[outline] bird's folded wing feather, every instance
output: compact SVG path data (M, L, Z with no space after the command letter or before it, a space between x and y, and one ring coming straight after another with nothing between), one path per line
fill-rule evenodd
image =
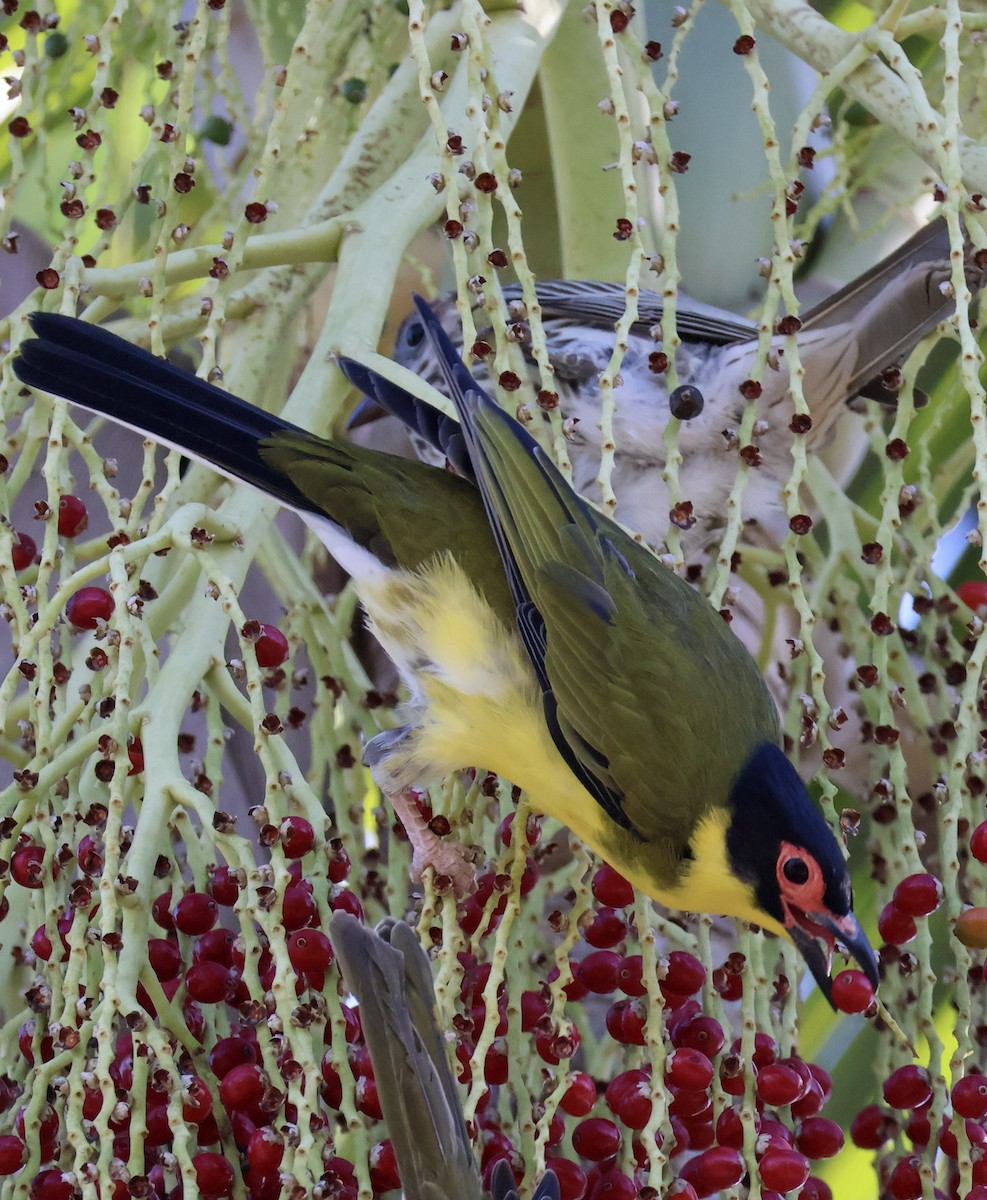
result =
M362 1028L372 1058L382 1111L394 1148L405 1194L409 1200L479 1200L485 1194L467 1133L460 1102L438 1027L430 966L412 931L402 922L387 920L374 933L348 914L335 913L330 922L329 933L347 985L359 1001Z
M659 838L684 844L710 797L723 797L747 752L760 742L779 740L778 719L767 689L748 652L704 599L607 519L597 514L574 494L542 451L491 400L470 397L477 450L474 461L481 487L488 492L515 565L546 627L543 672L551 689L558 731L585 771L597 778L618 801L622 821L644 840ZM711 705L712 689L730 686L736 703ZM702 763L682 750L703 737L708 732ZM711 708L728 709L716 729L708 728L708 713Z
M628 303L624 285L597 281L548 280L537 282L536 289L544 320L571 319L575 324L595 325L610 331L624 315ZM757 336L757 325L729 311L680 295L676 305L676 329L679 336L689 341L698 340L716 345L747 341ZM633 326L641 333L662 321L664 310L663 297L657 292L642 290L637 296L637 316ZM509 301L522 299L518 287L505 287L504 296Z

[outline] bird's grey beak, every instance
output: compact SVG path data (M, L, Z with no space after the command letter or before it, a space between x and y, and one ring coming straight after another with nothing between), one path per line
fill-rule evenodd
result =
M795 922L789 926L788 931L807 964L819 988L835 1011L832 996L832 981L830 976L833 942L841 943L860 967L876 991L879 984L878 960L876 955L853 913L837 918L814 912L804 925Z

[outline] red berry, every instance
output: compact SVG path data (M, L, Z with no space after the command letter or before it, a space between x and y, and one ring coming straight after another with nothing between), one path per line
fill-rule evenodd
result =
M596 1101L597 1093L596 1085L591 1076L582 1072L575 1072L570 1078L570 1083L560 1102L559 1107L568 1115L580 1117L590 1113Z
M257 660L260 666L266 669L280 666L288 658L289 648L287 638L276 626L268 624L260 624L260 635L254 643Z
M676 1027L670 1038L675 1046L689 1046L701 1050L710 1059L714 1058L722 1049L725 1040L722 1027L715 1019L702 1013L697 1013Z
M860 1146L861 1150L878 1150L892 1140L898 1130L898 1122L896 1117L878 1104L869 1104L857 1113L850 1127L850 1139L855 1146Z
M148 959L152 969L159 981L175 979L181 972L183 961L177 942L167 939L153 938L148 940Z
M183 1104L182 1111L184 1119L191 1124L201 1125L212 1113L213 1097L207 1085L197 1076L189 1076L183 1085ZM201 1132L200 1143L202 1143Z
M685 1045L673 1050L666 1060L665 1080L673 1087L703 1092L712 1082L714 1072L712 1061L701 1051Z
M670 1113L683 1119L690 1126L690 1147L692 1143L691 1134L691 1127L700 1120L704 1123L711 1120L711 1099L706 1091L680 1090L674 1093L673 1098L669 1106Z
M729 1147L716 1146L705 1151L682 1166L679 1173L681 1178L692 1185L698 1197L704 1197L738 1184L745 1172L745 1164L738 1151Z
M987 1079L984 1075L972 1074L959 1079L952 1085L951 1098L954 1110L962 1117L980 1120L987 1115Z
M791 1106L791 1116L802 1119L814 1117L820 1112L826 1101L826 1097L820 1084L814 1078L810 1078L801 1095Z
M265 1074L261 1067L255 1063L243 1063L233 1067L222 1078L219 1085L219 1095L221 1102L228 1112L249 1110L261 1100L267 1087L267 1082Z
M361 921L365 918L362 904L356 892L345 886L334 889L330 899L330 907L333 912L340 911L348 913Z
M527 990L522 993L520 1006L521 1010L521 1027L523 1032L532 1032L548 1011L548 1000L539 992Z
M170 889L158 896L152 901L151 914L158 925L170 932L175 930L176 926L171 911L172 890Z
M142 742L139 737L134 736L128 739L128 758L130 763L130 767L128 771L128 777L138 775L144 771L144 755Z
M200 935L212 929L218 919L218 904L208 893L191 891L182 897L174 907L172 913L176 927L180 931L191 936Z
M559 1185L560 1195L560 1200L582 1200L586 1192L587 1184L587 1176L583 1169L570 1160L564 1158L546 1157L545 1164L547 1170L551 1170L555 1175Z
M318 929L303 929L291 933L288 938L287 946L289 959L296 972L300 974L325 970L333 960L333 951L328 937Z
M374 1120L381 1120L383 1117L376 1080L371 1077L361 1077L356 1080L355 1095L355 1104L357 1111Z
M846 1013L858 1013L865 1012L874 1000L874 989L867 977L860 971L851 969L840 972L832 982L832 1000L837 1009Z
M643 960L640 954L623 957L617 971L617 986L628 996L638 997L646 995L647 990L643 980Z
M26 1147L24 1142L21 1138L11 1134L0 1136L0 1176L10 1175L18 1171L23 1164L26 1156Z
M370 1174L371 1184L375 1195L398 1189L401 1185L396 1158L392 1144L389 1139L374 1145L369 1154Z
M77 1193L73 1175L57 1169L47 1169L38 1173L31 1182L31 1200L73 1200Z
M807 1159L797 1150L774 1147L770 1147L759 1160L759 1171L762 1183L782 1193L788 1192L802 1187L809 1175L809 1164Z
M73 538L84 532L88 525L88 515L85 503L77 496L66 494L61 497L59 502L57 526L59 536L68 539Z
M351 859L346 850L337 839L330 845L330 855L328 866L328 873L330 881L334 884L341 884L347 877L351 867Z
M673 1182L671 1186L664 1194L667 1200L698 1200L698 1196L694 1187L683 1179L679 1178Z
M780 1063L776 1063L765 1067L757 1075L756 1088L759 1098L766 1104L773 1107L791 1104L798 1099L803 1089L803 1081L799 1074L791 1067Z
M234 966L234 955L235 937L232 931L222 928L215 928L197 937L193 955L194 961L207 960L221 964L226 967Z
M280 826L281 848L286 858L299 859L312 850L315 840L315 834L312 826L309 821L301 817L289 816L282 820Z
M983 863L987 863L987 821L983 821L974 829L970 837L970 851L977 860Z
M653 1104L650 1080L647 1073L640 1069L633 1069L618 1074L606 1088L605 1097L608 1106L630 1130L642 1130L651 1118Z
M621 1142L621 1135L616 1125L610 1120L603 1118L587 1118L575 1126L572 1135L572 1147L580 1157L596 1162L606 1160L618 1152Z
M625 1045L645 1045L644 1033L647 1019L647 1010L641 1000L635 998L616 1002L607 1010L605 1021L608 1032L615 1041Z
M664 975L660 981L660 989L664 995L670 992L682 996L692 996L702 988L706 981L707 974L705 966L689 952L675 950L671 952L668 957Z
M715 1133L717 1143L722 1146L726 1146L740 1150L743 1144L744 1132L743 1124L739 1112L731 1107L723 1110L717 1120Z
M920 1107L927 1103L933 1095L927 1070L915 1064L908 1064L894 1071L883 1084L884 1101L894 1109L906 1109Z
M192 999L201 1003L220 1003L232 997L236 982L236 977L229 967L211 960L204 959L194 963L185 973L185 984L187 993Z
M915 1154L898 1161L888 1178L886 1186L888 1196L893 1200L919 1200L923 1192L921 1176L919 1170L920 1159Z
M44 874L43 869L45 853L43 846L32 843L20 847L12 853L10 867L11 878L20 885L26 888L36 890L44 886ZM57 875L57 869L53 863L53 874Z
M987 606L987 581L979 580L966 580L957 585L956 592L959 599L969 608L976 613Z
M223 1155L208 1151L199 1153L192 1158L192 1165L195 1171L197 1185L203 1197L209 1200L213 1197L226 1196L231 1192L234 1180L233 1168Z
M589 954L579 962L578 977L593 994L604 995L612 993L617 989L617 977L622 961L619 955L609 950L599 950Z
M246 1155L251 1169L261 1175L267 1175L277 1171L283 1158L285 1147L284 1141L280 1134L269 1128L263 1127L255 1130L251 1136L247 1145Z
M592 1187L591 1200L637 1200L639 1189L635 1181L616 1168L612 1168L601 1172Z
M65 612L69 623L80 629L95 629L100 620L108 621L113 611L113 598L106 589L92 586L82 588L71 596L67 602Z
M37 547L34 539L24 533L17 533L12 544L12 563L14 570L18 572L28 567L34 562L37 555Z
M286 886L282 907L282 921L287 931L296 930L306 926L314 919L318 912L311 885L305 880Z
M484 1080L490 1086L500 1086L507 1083L509 1076L509 1062L506 1050L506 1042L504 1038L499 1037L494 1040L484 1059Z
M220 906L231 907L235 905L239 895L240 887L237 874L233 868L222 864L214 869L207 885L207 891Z
M903 912L913 917L921 917L931 915L940 905L943 898L943 885L935 876L928 873L918 873L909 876L898 883L893 894L893 903Z
M260 1062L260 1052L255 1042L242 1037L226 1037L216 1042L209 1054L209 1065L215 1076L221 1080L233 1069L242 1065L254 1065Z
M931 1139L931 1122L925 1110L911 1113L906 1123L904 1132L912 1143L914 1149L923 1150L927 1147Z
M598 869L593 878L591 888L595 899L608 907L617 908L625 907L633 903L634 893L632 885L618 872L610 866L605 864Z
M906 943L917 935L917 927L912 916L904 912L892 901L885 905L878 919L878 932L884 942L894 945L901 945Z
M597 911L592 921L583 931L584 938L591 946L601 949L609 949L624 939L627 933L627 926L625 920L613 908L605 907Z
M843 1130L835 1121L822 1117L814 1116L800 1122L796 1138L796 1148L812 1160L832 1157L842 1149L844 1142Z

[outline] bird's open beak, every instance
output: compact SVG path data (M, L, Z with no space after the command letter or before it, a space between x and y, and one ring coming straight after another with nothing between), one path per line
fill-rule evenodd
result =
M879 983L878 963L876 955L853 913L838 918L816 912L809 914L799 912L788 928L789 933L806 962L818 986L833 1007L830 972L834 943L839 942L859 965L876 991Z

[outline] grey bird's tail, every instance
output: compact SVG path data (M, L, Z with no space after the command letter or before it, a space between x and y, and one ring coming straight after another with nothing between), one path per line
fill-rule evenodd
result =
M485 1200L491 1193L494 1200L518 1200L513 1175L506 1159L499 1162L492 1173L490 1194L484 1188L472 1149L456 1086L436 1018L436 1006L430 963L411 928L405 923L388 917L372 931L351 915L337 911L331 918L328 930L347 986L359 1002L363 1033L371 1056L382 1112L393 1145L405 1196L410 1200ZM535 1192L535 1200L560 1200L556 1175L547 1170Z

